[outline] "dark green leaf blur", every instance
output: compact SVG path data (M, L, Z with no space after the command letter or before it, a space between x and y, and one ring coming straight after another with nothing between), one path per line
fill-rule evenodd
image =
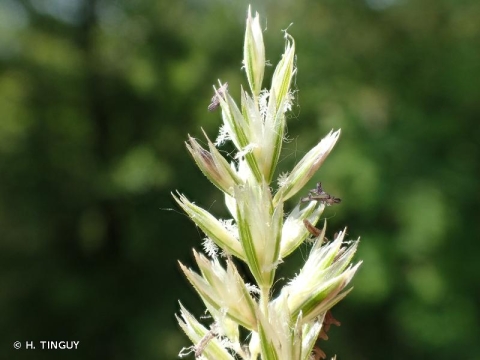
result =
M193 267L191 248L201 249L203 235L172 201L171 192L177 190L220 217L227 217L222 197L194 165L183 144L189 134L202 140L202 127L214 140L221 122L220 113L206 111L217 80L228 81L231 94L238 99L240 86L248 87L241 63L247 1L234 0L1 0L0 5L0 352L2 359L97 359L134 360L175 359L181 347L191 345L174 320L179 300L198 317L204 314L201 302L179 271L177 260ZM480 359L480 188L480 3L476 0L275 0L253 2L253 11L260 11L265 29L266 58L275 65L284 47L283 28L296 39L298 73L295 79L296 103L288 119L288 136L278 170L287 171L331 129L342 128L341 140L304 192L287 204L287 211L320 180L326 190L343 201L326 209L324 216L328 221L327 237L346 226L350 239L362 238L356 259L365 261L353 282L354 290L332 313L343 324L328 331L330 339L319 344L329 357L337 354L339 360L430 359ZM304 246L281 266L277 289L299 269L309 247ZM78 350L40 350L40 341L80 341ZM268 67L264 86L268 86L274 66ZM25 349L25 341L33 341L36 349ZM12 348L15 341L23 343L20 350Z

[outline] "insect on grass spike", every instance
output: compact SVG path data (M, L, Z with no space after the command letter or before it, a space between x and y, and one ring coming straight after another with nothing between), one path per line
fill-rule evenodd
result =
M225 97L225 95L228 90L228 82L227 82L222 85L216 91L215 95L212 97L211 102L208 107L208 111L213 111L217 109L220 105L220 97Z
M303 222L306 228L309 232L311 234L315 237L317 237L321 235L322 231L314 226L308 219L304 219Z
M310 190L308 196L301 198L301 202L318 201L328 206L341 202L341 199L333 196L325 192L322 187L321 183L320 181L317 185L315 189Z

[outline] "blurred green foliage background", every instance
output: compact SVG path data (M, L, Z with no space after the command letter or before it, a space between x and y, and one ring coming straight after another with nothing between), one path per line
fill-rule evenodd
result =
M247 85L241 64L247 2L238 0L1 0L0 7L0 353L6 359L175 359L181 347L190 345L174 321L179 299L196 315L202 315L201 302L179 272L177 259L192 266L191 247L200 248L203 236L175 205L169 193L177 189L221 217L227 216L220 193L201 174L183 147L187 134L201 138L201 126L215 139L221 114L206 111L217 78L230 83L230 92L238 98L240 85ZM325 210L330 235L346 225L351 239L362 237L357 259L365 261L354 281L355 290L333 312L343 326L329 330L330 340L321 344L324 351L341 359L480 359L480 277L479 206L480 146L480 2L473 0L274 0L252 2L264 20L267 58L275 65L284 47L282 29L288 28L296 41L298 74L294 82L298 100L287 122L290 140L285 146L279 170L287 171L332 128L342 128L341 140L305 192L321 180L326 190L344 201ZM13 341L80 340L78 351L13 350ZM307 246L283 265L278 276L286 278L296 272L307 252ZM265 83L267 87L274 67L268 68Z

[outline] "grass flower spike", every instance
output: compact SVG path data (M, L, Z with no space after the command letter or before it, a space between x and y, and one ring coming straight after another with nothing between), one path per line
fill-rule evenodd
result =
M245 41L244 46L244 64L251 91L257 97L260 93L264 74L265 60L265 51L262 31L260 25L260 21L258 13L256 15L253 19L249 8L247 20Z
M209 257L193 251L199 272L180 264L181 269L202 300L211 318L208 325L200 322L181 305L180 315L176 320L194 345L182 349L179 356L194 355L197 359L302 360L326 358L316 344L319 337L326 338L325 333L331 324L339 324L330 313L330 309L347 295L351 289L347 287L361 263L351 264L359 241L345 241L345 231L339 232L331 242L326 239L326 223L321 231L315 227L327 205L337 204L341 200L327 194L319 184L306 197L304 187L315 174L337 142L341 130L332 131L304 156L288 175L280 176L278 190L273 193L271 183L276 172L285 132L286 112L290 109L294 98L290 87L295 71L295 44L293 38L285 32L285 51L275 69L269 90L262 88L265 65L265 50L258 12L252 17L250 7L247 15L243 62L250 91L241 90L240 105L229 95L227 83L220 83L208 109L212 111L220 106L223 122L215 144L204 133L207 143L206 149L194 138L189 136L186 146L201 171L224 195L232 219L220 219L178 193L173 195L179 205L206 235L204 247ZM278 296L272 297L276 271L285 258L303 244L311 245L310 254L296 276L277 292ZM233 161L227 161L217 148L226 140L232 141L236 151ZM237 267L239 262L244 262L256 284L247 284ZM284 210L285 200L298 195L299 203L289 213Z

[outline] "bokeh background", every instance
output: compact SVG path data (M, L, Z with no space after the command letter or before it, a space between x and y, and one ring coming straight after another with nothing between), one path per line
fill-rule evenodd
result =
M220 194L193 164L183 145L188 133L200 139L202 127L215 139L221 114L206 111L217 78L230 83L230 92L238 98L240 85L247 85L241 63L247 1L226 0L0 0L0 359L175 359L181 347L190 345L174 320L179 298L192 313L202 315L201 302L180 273L176 260L192 265L191 248L201 249L202 234L173 203L170 192L177 189L221 217L227 216ZM262 14L267 58L275 65L284 47L282 29L288 28L296 40L298 73L294 81L298 99L287 121L290 141L285 145L279 170L288 170L331 129L343 128L339 143L305 191L321 180L326 190L344 201L325 210L330 235L347 225L350 238L362 237L357 259L365 261L354 281L355 289L333 312L343 325L332 328L321 348L340 359L463 359L480 359L480 237L479 205L480 147L480 3L476 0L274 0L252 1L253 9ZM13 350L13 341L80 340L79 351ZM285 278L295 273L308 249L304 247L282 267L279 276ZM267 87L274 67L268 68L265 83Z

